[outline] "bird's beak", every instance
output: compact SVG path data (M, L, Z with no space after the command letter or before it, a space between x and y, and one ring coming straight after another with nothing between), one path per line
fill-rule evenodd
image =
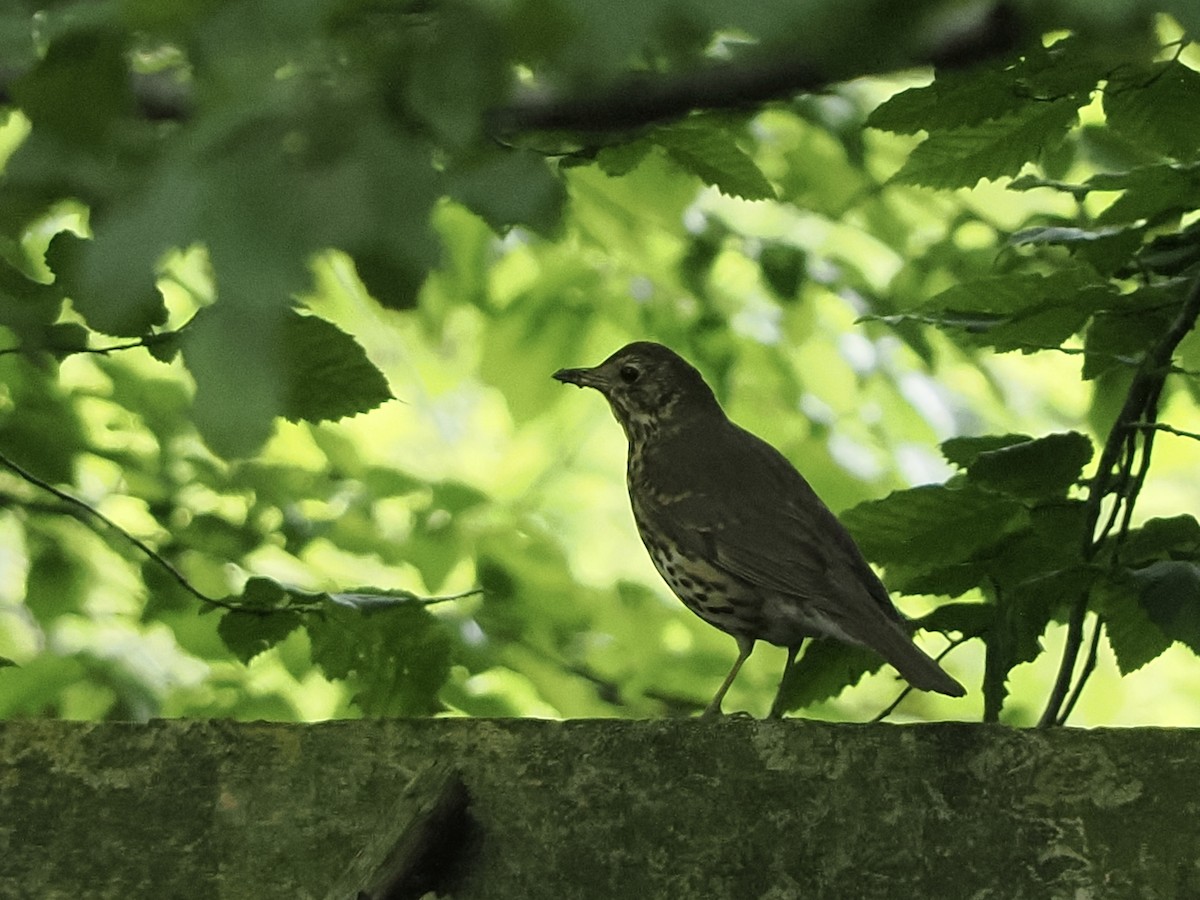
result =
M604 383L604 379L595 368L574 368L570 369L561 369L554 373L552 377L564 383L574 384L580 387L591 387L599 389Z

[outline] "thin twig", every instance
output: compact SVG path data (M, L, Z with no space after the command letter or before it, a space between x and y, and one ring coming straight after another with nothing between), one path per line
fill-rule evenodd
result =
M1151 430L1163 432L1174 435L1200 441L1200 433L1188 431L1176 428L1172 426L1155 422L1136 422L1130 423L1130 427L1145 430Z
M12 347L0 348L0 356L25 353L34 348L38 351L64 355L83 354L108 355L115 352L145 347L148 348L165 342L180 335L193 320L190 319L177 329L147 335L130 342L99 347L79 346L72 347L42 346L31 348L19 345Z
M100 522L119 535L168 573L184 590L204 603L229 610L238 609L237 605L221 599L210 597L199 590L168 560L147 544L120 526L104 514L84 501L56 487L28 471L0 453L0 464L30 484L51 494L72 508Z

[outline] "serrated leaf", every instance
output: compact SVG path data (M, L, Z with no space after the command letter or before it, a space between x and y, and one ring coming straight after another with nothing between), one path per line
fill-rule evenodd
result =
M1194 158L1200 146L1200 73L1176 60L1168 60L1138 72L1111 79L1103 95L1105 117L1109 126L1146 146L1156 149L1165 155L1182 159Z
M284 377L282 334L282 318L289 311L243 303L220 302L200 311L192 320L182 338L181 347L184 361L196 383L192 417L206 444L219 455L229 458L253 455L269 437L274 426L274 418L282 412L285 388L291 390Z
M921 311L981 312L996 315L1010 314L1042 307L1051 302L1075 302L1084 290L1100 291L1099 296L1115 296L1116 292L1102 283L1096 275L1082 267L1062 268L1049 275L1033 274L1012 274L982 277L958 284L940 292L920 306Z
M297 592L292 589L266 576L251 576L245 584L241 594L229 599L248 609L259 610L272 610L284 608L290 603Z
M324 319L292 312L285 317L282 340L285 392L282 415L291 421L319 422L338 419L368 411L393 398L385 377L367 357L361 346L349 335Z
M1191 561L1163 560L1132 572L1131 577L1139 593L1139 598L1150 619L1167 638L1183 643L1200 655L1200 564Z
M1108 579L1098 584L1093 599L1093 605L1103 618L1106 636L1122 676L1136 671L1166 651L1172 642L1151 619L1147 611L1138 600L1137 589L1131 578Z
M370 612L382 609L414 604L426 606L436 603L451 601L482 594L483 589L473 589L455 594L432 597L422 596L410 591L399 589L384 591L373 588L363 588L347 592L331 593L325 596L333 603L363 612Z
M880 105L868 116L866 125L897 134L915 134L920 131L948 130L973 125L1013 113L1029 102L1014 87L1011 73L972 67L969 73L949 71L937 73L934 81L928 85L899 92Z
M968 469L968 480L985 488L1028 499L1050 498L1062 496L1081 478L1083 468L1092 457L1093 449L1089 438L1077 432L1065 432L980 453Z
M945 189L973 187L978 181L1016 175L1026 163L1036 159L1050 142L1059 140L1076 121L1079 102L1070 97L1045 103L1030 105L1017 114L984 122L978 125L952 130L934 132L912 151L908 159L891 180L898 183Z
M1146 228L1142 225L1112 225L1098 228L1083 228L1075 226L1039 226L1022 229L1010 235L1006 242L1010 246L1064 246L1078 258L1085 261L1102 274L1110 274L1127 265L1129 259L1142 245ZM1188 248L1194 252L1194 244Z
M105 136L116 117L133 110L126 56L125 38L117 29L103 27L66 32L52 40L43 57L33 69L15 80L10 87L12 97L36 126L49 128L71 141L98 142Z
M450 673L450 640L443 627L422 606L410 604L385 608L367 614L330 602L321 616L310 616L306 622L312 643L312 658L331 678L348 679L357 690L355 701L367 715L426 715L437 711L441 706L436 696Z
M1067 182L1059 180L1046 178L1034 173L1026 173L1012 180L1007 186L1007 190L1023 191L1046 188L1069 194L1077 201L1083 200L1093 189L1090 185Z
M653 136L653 141L665 149L669 157L682 167L696 175L707 185L715 187L724 194L748 200L776 199L775 189L750 156L741 149L727 129L714 124L684 122L658 129Z
M885 566L894 562L904 566L932 565L940 567L965 559L975 550L990 543L1023 520L1026 510L1017 501L970 486L929 485L896 492L880 500L863 503L843 513L840 517L868 558Z
M1123 192L1121 196L1096 216L1095 223L1100 226L1134 222L1145 219L1151 224L1157 224L1200 206L1200 164L1187 164L1161 163L1140 167L1126 172L1097 174L1086 183L1095 190Z
M1067 246L1106 240L1118 235L1139 234L1137 230L1119 226L1112 226L1090 229L1073 226L1036 226L1019 230L1008 237L1006 243L1011 246L1042 245L1062 245Z
M1093 317L1086 330L1084 337L1085 358L1081 376L1086 380L1092 380L1109 371L1120 368L1129 371L1138 364L1146 351L1163 333L1172 318L1172 310L1164 307L1156 308L1151 307L1144 309L1117 310L1099 313Z

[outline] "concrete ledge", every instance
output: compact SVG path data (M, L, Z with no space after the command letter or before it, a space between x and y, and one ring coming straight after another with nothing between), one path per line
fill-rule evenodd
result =
M405 789L435 762L460 773L470 797L471 839L434 890L460 898L705 898L1099 898L1200 896L1200 731L1163 729L1022 731L980 725L865 726L729 719L717 721L378 720L303 725L162 720L147 725L22 721L0 722L0 898L281 898L324 898L375 838L403 827Z

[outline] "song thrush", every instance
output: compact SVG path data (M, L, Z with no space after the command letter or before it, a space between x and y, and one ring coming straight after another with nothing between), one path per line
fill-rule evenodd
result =
M562 369L552 376L559 381L597 389L606 399L628 438L627 483L637 528L658 572L687 607L705 621L735 637L739 655L704 714L719 714L724 696L759 639L788 649L785 677L806 637L831 637L876 651L916 688L954 696L964 696L965 689L913 643L889 595L846 530L787 459L769 444L730 421L698 371L671 350L654 342L629 343L595 368ZM782 679L770 715L782 715Z

